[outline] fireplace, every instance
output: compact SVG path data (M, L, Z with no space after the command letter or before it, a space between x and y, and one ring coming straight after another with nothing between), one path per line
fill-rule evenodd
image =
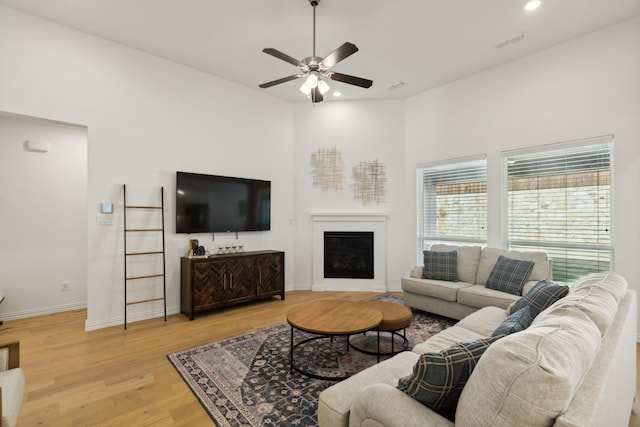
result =
M311 219L313 224L312 241L313 245L312 264L312 291L359 291L382 292L387 291L386 256L386 224L387 212L351 213L326 213L311 213ZM339 273L340 277L326 277L325 272L325 232L336 233L342 235L354 233L364 233L370 236L373 255L370 265L374 272L367 272L367 278L345 277L345 268ZM348 266L349 271L353 270L353 266ZM356 266L363 264L357 261Z
M365 231L363 232L347 231L324 231L324 278L370 279L374 279L374 233Z

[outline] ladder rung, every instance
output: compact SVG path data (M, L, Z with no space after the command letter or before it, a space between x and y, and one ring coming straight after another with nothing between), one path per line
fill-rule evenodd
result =
M152 251L148 252L137 252L127 253L124 255L129 256L143 255L158 254L162 254L165 252L161 251Z
M134 280L150 278L157 277L162 277L165 275L163 274L156 274L152 275L138 276L129 277L125 280Z
M150 299L142 300L128 302L125 304L129 305L138 304L156 301L161 301L165 299L162 297L157 297L159 298L154 298Z
M130 209L162 209L162 206L142 206L128 205L124 207Z
M155 228L151 229L127 229L124 231L129 232L156 232L163 231L163 229L161 228Z

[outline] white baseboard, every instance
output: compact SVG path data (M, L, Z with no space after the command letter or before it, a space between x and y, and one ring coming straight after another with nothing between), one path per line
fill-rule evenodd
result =
M93 321L86 320L85 325L85 331L89 331L116 326L124 326L124 315L115 318ZM128 324L138 321L151 319L155 318L164 317L164 312L162 309L158 309L151 312L140 315L132 315L128 316L127 321ZM179 305L174 307L167 307L167 315L178 314L180 313L180 309Z
M84 301L73 303L56 306L46 307L19 311L0 314L0 320L13 320L32 317L75 310L83 309L87 309L87 302Z

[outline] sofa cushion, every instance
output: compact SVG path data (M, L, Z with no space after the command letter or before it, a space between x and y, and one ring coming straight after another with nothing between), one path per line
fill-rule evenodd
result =
M462 288L458 291L457 300L460 303L468 306L480 308L488 306L495 306L506 310L508 306L519 298L519 296L496 290L487 288L483 285L474 285L464 288Z
M487 288L501 291L517 295L521 295L525 283L527 282L533 268L534 262L530 261L513 259L500 255L486 283Z
M528 292L511 306L509 313L511 314L516 312L525 307L529 307L531 317L534 318L542 311L560 299L567 295L569 288L564 285L557 284L547 280L541 280Z
M549 266L547 254L543 252L530 252L508 251L495 248L483 248L481 254L475 284L485 285L488 278L500 255L514 259L532 261L535 263L530 276L529 280L537 281L542 279L549 278Z
M455 302L458 298L458 291L461 289L472 286L471 284L464 282L455 282L409 278L402 278L401 284L403 291L433 297L444 300Z
M458 280L472 284L476 282L476 275L480 261L480 256L482 248L478 246L462 246L442 244L436 244L431 246L430 251L451 251L455 250L457 253L457 276Z
M579 280L570 287L569 294L548 309L544 315L562 315L567 308L574 307L580 310L587 315L592 322L597 326L600 331L601 335L604 335L613 321L618 307L618 303L626 291L628 285L625 279L616 273L596 273Z
M448 418L453 419L458 399L463 388L481 356L492 343L501 337L484 338L471 342L457 343L442 351L422 354L414 366L412 374L399 379L397 388L439 413Z
M458 342L468 342L477 340L489 336L491 333L481 334L460 326L457 324L438 333L413 347L412 352L418 354L422 354L432 352L438 352L446 349Z
M494 306L487 306L479 309L460 320L455 326L467 329L476 333L483 337L487 337L507 318L507 314L504 309Z
M422 277L424 279L429 279L449 281L457 281L457 251L452 251L445 252L429 251L423 251L424 267L423 266Z
M422 276L423 266L415 266L411 271L409 277L414 278L422 278Z
M600 332L590 319L577 308L573 307L565 311L562 316L541 315L524 331L504 337L489 348L479 362L461 394L456 413L456 426L465 427L539 425L552 425L555 418L567 408L584 376L591 366L600 345Z
M399 378L410 374L419 356L413 352L405 351L368 368L340 382L338 387L333 386L326 389L320 393L318 405L318 424L325 426L349 426L349 413L353 400L362 388L368 385L378 383L384 383L396 387Z
M528 306L525 306L507 317L493 332L490 336L509 335L513 333L519 332L528 328L533 320Z
M22 368L16 368L0 372L0 385L2 396L2 418L1 422L2 426L15 426L17 422L23 399L25 384L24 374Z

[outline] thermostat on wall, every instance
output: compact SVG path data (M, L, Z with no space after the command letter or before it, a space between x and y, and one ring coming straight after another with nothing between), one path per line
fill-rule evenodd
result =
M113 212L113 204L111 203L101 203L100 208L100 212L104 214L112 214Z

